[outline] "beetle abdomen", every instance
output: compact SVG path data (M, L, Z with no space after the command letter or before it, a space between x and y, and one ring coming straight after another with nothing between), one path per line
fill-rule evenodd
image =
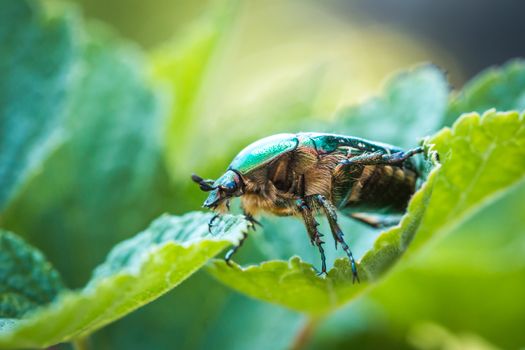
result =
M333 191L335 204L340 209L352 212L369 212L392 213L399 213L405 210L410 199L416 189L416 182L417 174L410 168L386 165L368 165L355 167L334 175L333 182Z

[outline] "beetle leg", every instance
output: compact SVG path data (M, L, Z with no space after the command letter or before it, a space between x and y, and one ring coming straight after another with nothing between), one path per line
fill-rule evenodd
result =
M305 200L301 199L298 202L298 207L301 213L308 233L311 241L317 246L321 255L321 260L322 266L320 274L326 274L326 259L324 249L322 244L326 243L320 238L323 236L317 229L318 225L319 225L315 219L311 209L307 204Z
M257 224L261 228L264 226L250 214L249 214L244 211L243 212L245 218L249 223L250 228L254 230L255 232Z
M210 234L211 232L211 231L213 224L220 216L220 214L215 214L210 220L208 223L208 230Z
M349 259L351 265L352 273L352 281L355 282L355 281L360 282L358 275L356 262L350 249L344 239L344 235L337 222L337 214L335 206L325 197L322 195L315 195L314 197L316 201L320 204L328 220L334 239L340 243L343 249L347 255Z
M383 228L393 226L399 224L401 217L393 215L387 216L381 216L371 215L364 213L353 213L349 215L354 219L372 227L377 228Z
M232 247L225 255L224 259L227 265L231 266L230 261L232 257L243 244L245 240L246 240L248 236L246 232L245 234L243 231L243 236L240 240L238 244Z
M405 152L398 152L390 154L375 153L371 153L353 157L343 160L338 164L345 165L397 165L401 164L408 159L416 154L424 152L422 147L418 147Z

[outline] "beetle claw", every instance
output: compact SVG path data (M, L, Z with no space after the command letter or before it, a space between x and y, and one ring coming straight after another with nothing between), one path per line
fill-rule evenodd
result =
M315 266L312 265L311 267L314 271L316 274L317 275L319 276L322 272L318 270Z
M357 283L355 282L360 283L360 280L357 271L357 267L356 269L355 263L352 263L352 282L353 284Z
M244 214L246 220L249 222L250 228L256 231L256 226L263 227L263 225L250 214Z

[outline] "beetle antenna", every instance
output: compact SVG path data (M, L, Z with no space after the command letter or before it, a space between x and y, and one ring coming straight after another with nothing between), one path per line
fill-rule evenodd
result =
M211 191L217 188L216 186L212 186L214 180L205 180L197 175L196 174L192 174L191 179L198 184L201 190L207 192Z

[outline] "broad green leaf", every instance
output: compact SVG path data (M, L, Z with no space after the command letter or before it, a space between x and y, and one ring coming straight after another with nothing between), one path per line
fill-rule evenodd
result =
M525 118L516 112L502 113L491 111L481 117L476 114L465 116L458 121L452 129L444 129L427 141L427 145L439 154L441 166L432 171L426 183L414 196L401 224L381 234L370 251L363 256L358 267L363 282L358 285L352 285L348 261L344 259L337 260L326 278L317 277L309 264L304 263L298 258L293 258L289 261L270 261L256 266L228 268L221 262L215 262L210 270L213 275L227 285L250 296L289 307L296 310L312 314L326 313L354 298L392 267L405 251L414 253L432 238L445 234L483 206L489 201L522 179L525 174Z
M25 243L25 242L14 234L0 229L0 324L5 319L17 319L22 317L29 311L39 306L50 303L64 287L59 275L39 251Z
M339 113L337 122L330 130L339 133L362 137L389 143L403 147L413 147L419 138L434 132L441 126L447 103L448 89L448 84L442 71L433 65L423 65L408 71L401 72L387 81L381 96L372 98L360 104L344 109Z
M62 25L74 38L76 53L73 59L67 56L57 58L56 65L73 65L74 74L68 74L68 85L51 100L44 96L47 104L65 105L60 125L68 139L45 161L37 175L32 177L9 203L1 219L2 226L27 237L45 253L62 273L69 285L80 286L85 283L91 270L112 246L131 232L136 232L166 209L169 192L167 175L164 168L162 151L164 115L163 107L149 83L144 60L136 49L118 39L104 27L96 24L86 27L72 7L54 8L61 17L69 18ZM31 108L21 110L5 132L13 133L28 123L38 121ZM50 52L55 51L50 41L39 40L39 45L27 45L24 49L30 57L46 56L39 51ZM20 18L15 16L8 35L11 41L18 36L30 36ZM37 18L42 15L36 1L19 1L31 10L29 15ZM48 91L46 81L34 80L30 83L36 91ZM13 100L25 101L24 91L14 90ZM51 70L45 73L54 79L67 79ZM46 35L48 27L39 27L40 35ZM1 5L9 9L15 6L13 1ZM44 110L45 117L51 117L55 112ZM17 81L10 81L11 86L17 86Z
M446 114L445 125L450 125L463 113L475 112L482 113L489 109L494 108L499 111L518 110L520 111L525 109L525 62L521 59L517 59L511 61L500 67L492 67L480 73L465 85L465 86L459 93L452 97Z
M78 55L70 24L71 20L70 16L59 16L33 10L32 6L38 8L40 4L14 0L7 0L0 3L0 106L0 216L8 202L19 191L26 181L39 170L43 162L62 140L63 136L60 131L60 125L63 119L67 103L65 96L70 85L75 61Z
M405 332L410 332L422 322L434 322L445 326L454 332L477 334L503 349L518 349L525 343L525 336L522 331L522 325L525 320L525 299L521 297L525 292L525 256L523 252L525 245L525 218L524 214L525 181L522 180L503 195L490 203L443 239L437 242L423 254L419 254L402 268L398 269L367 297L368 301L374 304L389 321Z
M54 302L48 306L36 310L4 330L0 330L0 347L43 347L85 336L105 325L154 300L179 284L202 266L209 259L231 244L236 244L247 229L247 223L242 216L223 216L210 234L208 227L208 223L212 215L195 212L179 217L165 215L157 220L147 229L136 236L117 245L109 254L105 262L96 269L91 280L86 287L78 291L65 292Z
M525 120L524 115L517 112L497 112L491 109L482 116L475 113L465 115L456 122L452 128L444 128L428 141L439 155L443 166L439 176L436 180L432 196L426 214L416 237L412 244L414 248L422 245L441 232L447 232L463 221L467 217L521 180L525 174Z

